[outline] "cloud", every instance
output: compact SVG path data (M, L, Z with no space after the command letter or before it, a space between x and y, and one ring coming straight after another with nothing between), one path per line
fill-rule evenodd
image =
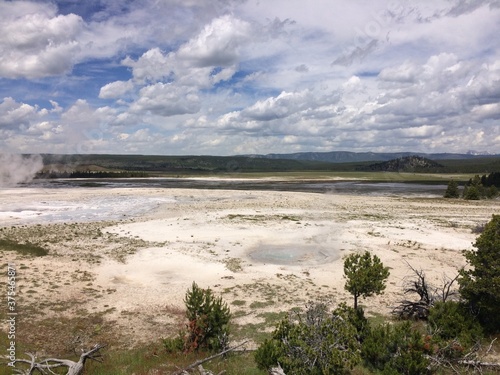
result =
M132 68L134 80L138 82L154 82L166 80L179 82L185 85L188 84L209 85L214 68L225 68L214 75L213 83L228 79L235 73L234 65L238 63L240 49L249 38L249 34L251 29L248 23L230 16L224 16L214 20L203 28L201 32L182 45L175 51L165 53L159 48L154 48L147 51L135 61L129 57L123 60L122 64Z
M274 136L287 134L297 136L326 135L329 119L336 115L339 107L335 105L339 99L338 93L332 93L319 95L310 91L306 90L299 92L282 92L277 96L258 101L240 111L234 111L221 116L215 120L216 129L233 132L243 131L252 136Z
M136 61L128 57L122 61L122 64L132 68L132 73L135 80L139 82L150 81L157 81L169 76L172 68L171 63L171 59L168 55L164 55L162 51L158 48L154 48L147 51Z
M500 58L497 34L499 13L498 1L462 0L428 2L337 2L317 1L306 4L297 0L256 1L148 0L119 2L74 2L56 1L0 1L0 62L0 106L0 146L2 150L52 152L155 152L228 154L251 151L276 152L342 149L361 150L392 150L410 148L420 151L457 151L463 144L474 143L476 149L498 149L498 104L500 100Z
M200 100L197 94L178 86L171 84L165 84L160 82L146 87L140 90L140 98L132 104L131 111L138 113L147 111L154 115L165 116L172 116L186 114L190 114L198 112L200 108Z
M306 64L301 64L295 67L295 71L303 73L307 73L309 70L309 69Z
M0 38L0 77L15 78L40 78L60 75L70 73L75 65L93 59L106 59L119 55L126 50L136 51L157 45L156 41L160 41L160 46L168 46L184 41L186 35L196 32L198 22L211 20L214 16L223 11L224 1L202 2L194 1L187 3L175 0L145 0L124 4L116 4L112 2L76 3L58 2L0 1L0 32L4 37ZM204 45L197 46L193 45L192 54L198 54L201 60L218 58L214 52L223 52L226 60L231 54L237 35L232 36L224 30L232 21L225 22L222 18L219 23L215 22L212 28L206 28L205 38L198 41L202 43L212 43L207 50L203 51ZM226 43L220 50L215 49L217 42ZM239 22L234 24L234 33L238 33ZM58 14L58 7L67 13ZM185 22L189 18L196 22Z
M394 67L389 67L384 69L379 73L378 78L383 81L391 82L406 83L414 83L419 74L418 67L410 62L406 62L400 66Z
M238 59L238 51L241 45L246 41L249 28L247 23L230 16L224 16L214 20L203 28L201 32L182 45L178 49L167 53L158 48L151 49L142 54L137 60L128 57L122 61L123 65L132 68L133 81L140 88L137 94L138 98L130 105L131 113L139 113L144 111L152 115L166 117L197 113L201 108L200 91L210 89L219 83L231 79L237 70L235 65ZM132 82L115 81L102 87L100 91L100 98L119 98L134 88Z
M243 119L247 119L263 121L267 121L284 118L308 107L311 99L309 91L307 91L297 93L283 92L276 97L267 98L266 100L256 102L256 103L242 111L241 116Z
M206 26L198 36L182 46L177 53L178 58L191 61L194 66L199 67L219 66L224 67L230 66L238 62L238 51L240 47L245 41L249 39L251 30L249 23L228 15L216 19Z
M6 97L0 104L0 128L9 128L13 129L28 125L32 121L34 121L39 118L40 114L39 108L25 103L20 103L16 102L12 97Z
M421 139L425 139L431 137L436 137L442 132L443 128L441 126L425 125L420 126L401 129L396 129L393 134L395 137L400 138Z
M363 60L376 49L379 42L373 38L365 44L361 46L356 46L350 51L340 56L333 61L331 65L338 65L347 66L351 65L355 61L359 60L361 61Z
M488 119L495 120L499 120L500 118L500 103L495 103L493 104L486 104L478 106L475 106L472 110L472 117L480 121L482 121Z
M500 3L499 1L483 0L454 0L455 4L450 9L446 11L445 15L448 16L457 17L466 14L470 13L483 6L487 5L493 7L499 7Z
M80 47L75 39L84 27L82 19L74 14L64 15L56 15L56 9L47 5L42 12L39 5L29 3L25 3L24 7L39 11L35 13L19 14L18 5L14 2L3 2L0 6L1 17L0 22L0 32L3 36L0 40L0 76L10 78L37 78L66 73L73 67L75 55L79 53Z
M123 96L132 90L134 86L131 81L117 81L107 84L101 88L99 94L99 98L106 99L110 99L119 98Z

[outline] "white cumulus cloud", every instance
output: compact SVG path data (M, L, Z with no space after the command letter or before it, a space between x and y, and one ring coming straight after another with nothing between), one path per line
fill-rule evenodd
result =
M99 98L105 99L120 98L128 92L132 90L134 86L131 81L116 81L111 83L107 84L101 88L99 94Z
M214 20L202 30L198 36L192 39L181 47L178 52L178 57L192 62L196 67L219 66L229 66L237 62L239 49L243 43L247 41L250 37L251 28L248 22L243 21L228 15L227 15Z
M0 32L3 36L0 40L0 76L10 78L36 78L61 74L69 71L73 67L75 55L80 51L80 45L75 41L84 26L82 18L74 14L62 15L56 15L55 8L47 7L44 12L19 14L15 11L17 7L16 2L3 2L0 6ZM35 4L35 9L39 8Z

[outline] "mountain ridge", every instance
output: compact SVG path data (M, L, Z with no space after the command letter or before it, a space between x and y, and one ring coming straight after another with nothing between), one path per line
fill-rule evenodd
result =
M328 152L307 152L287 153L253 154L241 155L243 156L259 158L276 159L323 161L322 162L338 163L380 161L381 162L404 157L416 156L423 157L427 159L436 160L471 159L489 157L498 157L500 155L472 153L432 153L410 152L390 152L386 153L366 152L336 151Z

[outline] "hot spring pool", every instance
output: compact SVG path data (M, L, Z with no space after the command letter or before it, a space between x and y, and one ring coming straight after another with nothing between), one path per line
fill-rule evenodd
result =
M295 244L261 244L257 246L249 252L249 258L256 262L267 264L288 265L311 265L332 262L340 258L339 252L332 249L326 249L319 246L310 245L306 244L302 245Z

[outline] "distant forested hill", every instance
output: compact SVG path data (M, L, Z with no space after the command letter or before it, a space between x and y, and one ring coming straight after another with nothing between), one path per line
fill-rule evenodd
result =
M424 173L441 172L445 171L445 166L427 158L413 155L415 156L407 156L379 163L371 164L365 167L360 168L360 170L379 172L381 171L388 172L403 172Z

